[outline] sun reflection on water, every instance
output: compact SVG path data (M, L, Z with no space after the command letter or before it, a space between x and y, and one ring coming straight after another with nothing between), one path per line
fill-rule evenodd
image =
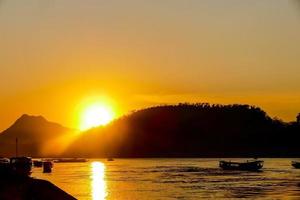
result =
M107 187L105 179L105 166L103 163L99 162L93 162L92 165L92 199L95 200L105 200L107 195Z

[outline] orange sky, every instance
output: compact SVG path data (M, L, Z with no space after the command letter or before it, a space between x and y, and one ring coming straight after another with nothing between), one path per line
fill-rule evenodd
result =
M34 0L20 1L0 0L0 65L1 69L0 78L0 131L6 128L20 115L25 113L45 116L47 119L58 122L66 126L78 128L77 106L85 99L95 96L105 96L109 98L119 116L131 110L159 104L183 102L240 103L254 104L260 106L273 117L278 117L288 121L294 119L300 108L300 7L295 0L228 0L224 1L220 0L170 0L154 1L124 0L102 1Z

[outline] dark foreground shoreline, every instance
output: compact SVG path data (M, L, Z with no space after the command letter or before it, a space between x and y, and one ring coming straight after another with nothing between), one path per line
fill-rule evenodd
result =
M17 177L5 176L0 178L0 199L3 200L75 200L76 198L67 193L50 182L45 180L37 179L30 177Z

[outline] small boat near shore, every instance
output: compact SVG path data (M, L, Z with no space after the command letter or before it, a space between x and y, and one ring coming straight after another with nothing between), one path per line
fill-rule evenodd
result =
M107 161L114 161L114 159L112 158L107 158Z
M22 176L27 177L25 176L30 176L33 163L32 162L32 158L30 157L12 157L14 158L10 158L10 166L13 173L14 174L18 176Z
M43 166L43 161L41 160L33 160L32 163L33 161L33 166L36 167L40 168L41 167Z
M9 164L10 163L10 159L6 158L0 157L0 166L5 166Z
M264 161L260 160L248 160L244 162L239 162L225 161L223 160L219 162L219 167L223 169L224 170L233 170L250 171L258 171L262 169Z
M51 173L52 171L53 165L52 161L44 161L43 164L43 173Z
M86 162L89 160L82 158L62 158L58 159L54 159L53 162L58 163L75 163Z
M3 174L7 174L8 170L9 172L10 164L10 160L8 158L4 158L0 157L0 177L2 173Z
M294 168L299 169L300 169L300 161L292 161L291 164Z

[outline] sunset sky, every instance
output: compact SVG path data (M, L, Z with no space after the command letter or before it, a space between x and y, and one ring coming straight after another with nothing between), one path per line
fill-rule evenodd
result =
M241 103L258 105L272 117L277 117L287 121L294 120L300 109L300 2L296 0L142 0L25 0L0 0L0 130L4 130L22 114L41 115L48 119L72 128L79 128L79 118L81 107L85 102L101 100L113 108L116 117L136 109L161 104L168 104L182 102Z

